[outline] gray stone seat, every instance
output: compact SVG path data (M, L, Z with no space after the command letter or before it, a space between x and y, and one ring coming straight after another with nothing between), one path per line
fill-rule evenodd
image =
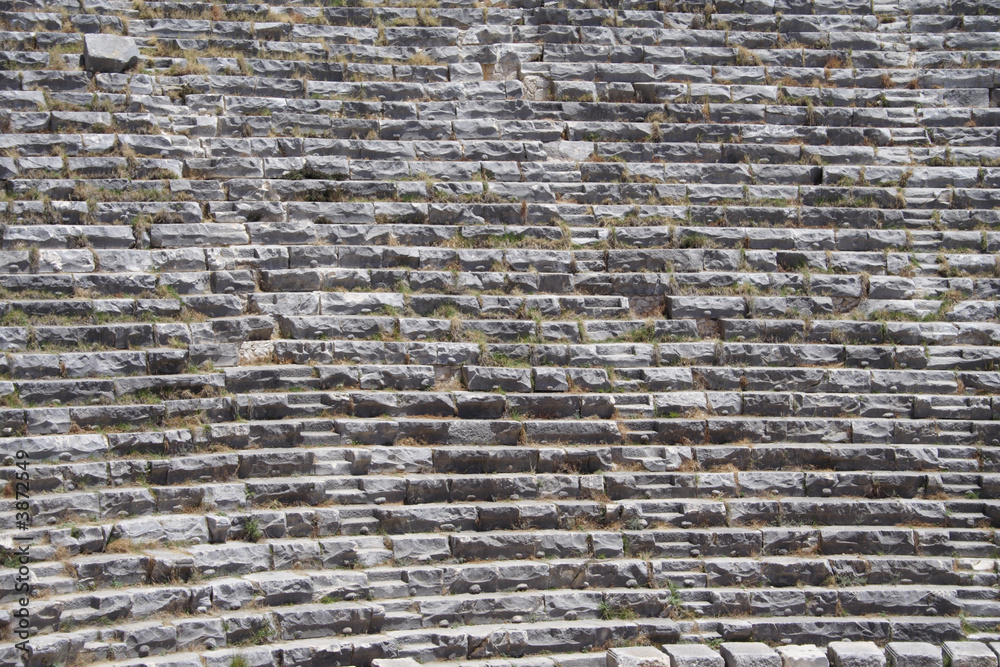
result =
M654 472L677 471L692 465L711 472L725 470L734 462L746 470L773 470L789 465L846 471L864 471L869 466L891 466L900 471L954 472L958 474L996 471L995 455L986 449L982 463L975 447L956 445L895 445L887 443L825 444L803 442L750 445L710 445L692 446L634 445L627 448L598 448L575 446L534 448L510 446L484 454L481 449L463 450L463 446L399 446L387 449L374 445L357 444L345 449L330 420L301 420L294 429L278 428L266 422L209 425L208 443L252 452L261 447L287 447L298 442L307 447L325 447L321 469L340 474L388 471L420 472L423 466L432 465L440 473L466 473L471 465L492 471L557 473L560 467L584 473L614 469L615 464ZM192 453L196 444L187 430L75 435L36 435L10 439L11 445L23 448L41 460L59 457L65 462L97 456ZM964 482L957 482L962 492L968 490ZM475 397L470 397L470 406L476 404Z
M916 433L922 419L955 420L957 430L969 429L991 439L994 429L978 422L991 419L997 406L986 397L952 395L967 386L989 388L995 384L995 373L971 371L956 378L953 371L842 370L793 375L787 388L777 373L752 368L742 373L722 373L712 368L644 368L651 346L619 347L620 364L639 363L611 380L605 370L588 370L586 360L569 369L522 366L473 366L477 357L469 355L462 369L424 365L397 365L386 359L361 367L321 366L318 374L307 366L287 366L222 374L182 374L185 357L171 349L151 350L149 355L112 351L89 354L26 354L13 356L12 372L21 377L6 386L7 394L31 405L53 401L69 407L122 399L131 403L102 411L89 407L8 409L8 420L26 420L35 434L65 431L72 422L82 427L113 426L135 419L153 424L188 414L216 424L239 417L252 419L303 418L344 415L397 418L428 416L462 417L462 403L475 398L474 392L502 392L491 399L496 416L507 414L513 419L564 417L662 418L650 423L654 430L688 423L700 413L725 433L726 418L737 416L772 418L784 416L866 418L855 425L843 420L844 438L853 435L861 442L882 430L889 439L893 430ZM447 380L463 383L464 392L423 393L438 386L440 371ZM360 390L402 390L398 399L386 401L373 394L356 393ZM147 364L165 365L176 374L147 376ZM613 390L615 395L579 395L559 392ZM887 393L891 396L859 395L854 392ZM216 395L225 390L240 392L230 397ZM457 358L428 357L427 361L436 362ZM604 355L617 351L604 345ZM42 379L63 376L70 379Z
M786 473L772 470L764 458L753 470L742 473L712 472L705 454L707 471L698 473L679 472L684 468L683 450L671 453L675 461L670 472L657 471L655 466L643 472L615 473L616 467L642 460L643 448L636 448L631 457L597 466L603 479L570 475L565 478L533 477L529 471L548 468L551 457L567 452L549 449L542 452L516 449L491 455L471 448L457 432L448 446L435 448L406 446L384 450L375 445L363 450L360 443L344 448L291 449L259 447L224 454L178 453L170 461L130 459L137 462L121 468L115 460L110 468L104 463L56 463L38 466L38 490L55 491L148 483L159 485L183 485L260 477L273 470L304 477L321 476L313 482L330 490L352 488L365 489L360 477L332 478L328 475L388 474L406 470L415 485L412 489L400 481L392 483L392 495L420 494L424 484L434 489L431 498L465 499L456 479L452 481L453 493L441 478L420 476L431 473L469 475L469 485L478 481L476 465L513 475L501 481L512 486L504 491L488 482L473 496L585 497L603 492L613 499L708 498L750 496L908 498L930 497L940 493L962 495L965 499L994 498L998 491L996 474L926 467L924 472L862 472ZM473 438L486 424L469 422L466 429ZM374 486L369 503L378 497L380 486ZM732 448L718 447L721 453ZM528 457L519 465L518 457Z
M511 507L485 509L474 505L449 505L467 528L483 527L490 516L498 517L499 527L516 528L519 521L554 529L575 517L596 521L602 508L589 498L605 494L623 502L620 510L628 525L689 527L693 525L722 526L727 524L752 526L780 515L789 522L836 526L852 524L851 508L864 508L872 525L918 525L965 530L974 537L964 541L993 543L988 529L981 529L997 514L995 478L979 487L988 500L979 500L975 491L961 499L927 500L905 490L901 497L917 496L909 501L884 499L894 485L878 481L836 498L825 497L822 481L811 488L818 497L800 498L806 478L756 471L734 481L724 474L712 474L689 488L690 499L681 492L660 491L658 501L639 484L632 500L615 484L584 490L574 490L569 481L556 479L540 482L515 476L507 479L507 486L485 484L473 477L448 483L439 477L416 478L412 485L390 478L366 482L357 477L305 476L295 481L241 476L220 486L215 497L199 486L176 484L169 487L131 488L125 486L94 490L39 494L35 516L40 525L52 525L72 515L91 520L151 515L155 512L214 505L222 510L325 505L358 506L356 510L343 509L340 513L377 521L389 534L434 527L435 503L484 503L510 497ZM912 534L923 529L888 529L886 549L900 548L899 554L917 553ZM531 501L541 483L568 485L565 498ZM948 531L929 531L935 541L923 543L921 550L934 549ZM828 553L841 553L832 534L830 544ZM100 484L99 470L88 477L91 483ZM397 507L390 503L420 504L421 508ZM744 496L770 500L724 500ZM934 495L943 494L945 487L938 481ZM12 524L12 512L5 517L5 524ZM929 483L918 478L910 486ZM302 466L287 465L283 468L293 471ZM858 495L877 500L857 500Z

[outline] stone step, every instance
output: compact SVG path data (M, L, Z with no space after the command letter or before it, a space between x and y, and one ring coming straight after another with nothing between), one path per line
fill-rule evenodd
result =
M388 666L382 659L388 656L421 660L430 664L466 658L496 660L499 655L517 665L593 665L591 660L560 661L554 654L587 651L615 636L628 645L639 643L638 636L646 632L658 632L664 625L629 621L589 621L585 623L564 622L544 625L529 623L479 626L472 632L447 628L421 632L391 631L385 634L333 639L324 637L307 640L270 642L266 645L234 650L229 648L210 650L202 654L210 665L226 664L237 655L248 664L308 665L317 660L335 660L340 664ZM888 638L893 631L897 637L930 642L916 645L898 641L887 646L889 654L919 651L921 655L936 655L929 651L939 644L955 636L955 628L945 620L932 624L908 617L893 617L871 625L870 638ZM829 651L834 660L885 659L875 643L862 641L848 645L844 642L831 644ZM843 637L863 619L846 617L825 619L819 623L825 635L803 633L802 641L820 641ZM711 655L723 666L723 659L705 646L668 645L664 647L676 663L687 665ZM94 650L119 650L127 658L134 642L155 637L154 625L130 628L126 643L94 646ZM68 649L70 642L53 637L39 654L50 658L77 657L79 648ZM748 623L754 639L765 640L787 624L780 622L775 626L765 621ZM122 665L153 664L201 665L194 653L177 654L172 663L148 662L115 662ZM733 662L753 645L725 644L722 649L728 660ZM533 656L542 651L551 654L528 662L516 661L523 656ZM949 641L945 650L959 652L964 648ZM171 633L166 645L178 645L178 633ZM514 625L518 625L518 635L511 637ZM203 631L194 638L208 636Z
M756 185L718 202L691 201L688 191L677 191L648 206L559 202L492 203L372 201L366 204L350 202L227 202L218 181L199 187L211 215L231 234L238 229L261 236L279 221L297 222L293 234L276 237L257 253L242 252L236 257L208 250L200 243L178 249L153 249L153 256L175 271L199 264L203 253L210 252L212 268L259 262L262 269L288 268L284 257L294 256L293 268L312 268L311 263L336 259L337 249L314 250L301 248L311 233L336 245L368 246L352 250L373 254L387 252L370 246L400 244L437 247L420 267L445 271L462 250L503 249L577 250L596 249L627 257L631 248L686 249L688 253L673 253L671 259L695 270L719 270L713 263L687 264L705 256L696 249L736 248L823 251L809 256L809 265L827 271L842 271L841 262L829 261L824 252L870 252L866 255L835 255L845 260L858 259L869 274L899 273L906 264L895 265L882 252L920 251L918 265L934 264L940 257L934 250L983 250L982 230L997 227L996 215L984 209L969 210L851 208L849 200L838 206L795 206L794 191ZM102 195L92 212L85 202L65 201L65 196L97 196L73 190L51 191L51 207L31 198L4 203L11 231L24 235L34 229L51 234L87 232L92 247L110 268L130 256L104 250L103 235L117 231L124 238L128 227L119 223L123 213L141 216L131 236L137 249L149 247L143 233L151 225L167 232L181 221L196 225L203 215L183 200L198 183L185 181L186 189L170 181L132 181L137 191L123 194L124 180L103 181ZM11 237L6 246L9 251L18 242L35 241L41 249L57 247L55 239L40 235ZM31 262L24 248L9 257L14 273L25 273ZM389 249L389 258L411 269L412 254ZM599 267L604 256L591 253L580 258L587 267ZM799 268L788 254L782 266L786 271ZM992 250L996 233L987 230L987 250ZM945 253L945 260L960 262L963 254ZM774 231L787 225L809 228L801 230ZM43 181L60 189L70 181ZM604 193L619 194L620 188L602 186ZM583 188L605 197L587 183ZM52 271L40 260L38 270ZM52 138L69 141L66 134Z
M828 469L859 470L850 458L864 453L861 467L878 461L907 470L949 470L955 473L994 469L992 444L983 448L982 443L993 436L989 422L954 422L952 431L941 431L927 420L900 420L880 419L856 420L756 418L748 422L738 418L713 417L706 419L630 420L616 421L585 421L582 426L567 420L510 420L498 429L507 445L550 445L562 449L583 446L604 457L610 453L591 449L598 445L620 445L635 441L633 445L697 447L677 450L679 458L670 466L691 465L683 462L697 456L698 464L716 470L731 463L725 456L739 455L739 463L769 470L786 464L789 453L806 465ZM159 431L125 428L102 434L47 435L7 438L7 457L21 447L40 463L53 460L70 461L111 454L187 452L220 446L225 450L299 446L305 433L326 432L332 440L325 444L364 447L396 444L420 447L435 444L424 439L425 434L466 431L482 419L432 424L433 419L416 419L396 416L382 419L309 419L202 424L202 429L192 433L187 426ZM662 457L663 449L634 449L620 459L653 471L666 469L666 465L645 466L642 460ZM502 417L503 405L476 394L468 395L469 409L498 410L493 419ZM700 445L724 445L735 441L745 449L729 449L721 457L713 448L699 455ZM750 455L748 445L755 445L765 456ZM895 454L901 445L921 445L901 451L902 457ZM118 419L135 418L136 414L122 411ZM656 439L642 440L642 435L656 432ZM522 432L527 442L520 443Z
M408 514L434 510L398 507L397 502L410 506L449 502L470 513L471 526L479 530L490 529L492 515L476 511L476 503L508 500L519 504L525 495L527 504L503 509L510 514L497 514L498 525L508 529L520 520L552 528L577 520L595 520L607 511L604 521L613 522L620 515L625 524L658 525L753 525L760 522L784 522L789 524L848 525L844 512L859 505L871 513L869 523L891 525L988 526L997 519L997 500L936 499L927 501L924 488L906 500L852 500L850 494L830 499L823 494L823 479L812 489L817 495L803 494L804 476L769 473L746 473L737 480L726 474L709 474L687 487L681 483L673 493L668 488L644 487L627 478L623 489L611 481L604 486L588 480L507 477L502 484L484 484L476 477L453 481L437 476L409 481L394 478L302 476L290 481L246 478L213 485L136 488L119 488L37 495L33 520L49 525L74 517L91 520L150 515L156 512L198 508L200 502L212 502L210 488L223 495L230 509L328 505L358 508L386 523L399 519L405 528ZM857 497L874 498L885 491L877 484L856 491ZM604 508L590 498L607 498L624 503L621 508ZM3 521L7 528L14 524L13 502L7 501ZM768 497L767 501L741 501L743 497ZM546 486L565 489L562 494L546 490ZM399 532L382 525L382 531ZM989 496L994 489L984 487Z
M957 419L948 421L887 417L861 419L783 416L712 416L629 419L597 414L585 421L568 414L566 419L508 419L492 425L483 419L442 419L436 415L421 417L385 413L386 407L373 403L374 416L341 417L324 402L292 421L280 422L289 410L280 407L256 421L252 430L247 423L231 422L225 413L218 420L203 412L221 408L212 398L193 404L164 422L164 406L72 407L77 424L97 430L78 442L89 454L106 452L107 442L99 437L101 429L122 436L114 440L129 449L139 442L132 436L158 426L166 429L201 427L200 437L196 442L189 433L181 441L183 450L196 443L217 443L236 449L265 443L269 446L297 446L301 441L304 422L318 420L340 436L341 445L431 444L435 442L475 445L473 433L488 435L503 445L587 445L656 444L665 445L722 444L729 442L823 442L829 444L895 443L900 444L929 443L975 447L996 440L996 427L988 420ZM22 410L13 410L8 423L9 435L23 434ZM31 436L18 441L43 448L58 440L34 440ZM350 395L333 393L328 395L347 407ZM471 406L483 403L483 397L473 394L465 397ZM66 453L65 461L80 457L75 453ZM40 448L40 453L48 460L52 453ZM165 440L148 439L153 447ZM958 471L974 470L964 463ZM656 439L641 436L655 431ZM503 407L494 403L490 409ZM430 394L432 404L438 401Z
M328 574L276 574L249 575L245 580L225 579L212 587L212 601L218 611L236 611L221 616L223 626L270 625L277 638L287 639L332 634L353 634L377 631L387 632L507 623L579 621L649 618L668 613L690 618L700 616L715 618L735 615L741 608L768 603L787 605L785 613L802 612L822 616L823 605L840 606L848 616L880 607L894 614L953 616L959 609L946 589L934 596L906 587L864 590L805 588L793 595L764 588L756 590L753 601L736 589L711 589L712 602L701 602L708 592L695 589L644 590L610 587L602 591L506 592L500 595L477 591L441 596L412 595L399 599L353 602L337 601L344 583ZM57 622L72 627L92 625L103 616L97 609L70 609L73 599L53 599L52 603L67 605ZM195 591L185 597L179 589L160 589L160 594L171 594L174 606L208 602ZM142 614L112 614L112 624L145 624ZM226 643L239 643L241 631L227 632ZM886 608L885 599L890 593L900 597ZM310 602L324 591L323 602ZM159 605L146 603L151 612ZM136 597L149 591L136 590ZM249 605L251 597L256 598L256 605Z
M780 469L794 450L779 451L787 456L770 458L762 451L755 463L731 447L702 448L694 452L685 448L626 448L596 452L518 447L497 453L464 445L424 447L326 447L303 441L310 449L252 448L226 453L174 452L170 460L143 459L138 451L124 462L115 455L108 464L93 461L35 466L35 491L46 493L126 487L137 484L155 485L153 491L168 486L243 480L248 483L259 477L294 474L297 479L309 478L328 489L365 489L365 480L373 479L372 490L415 487L414 493L460 500L467 498L465 489L480 485L486 500L504 489L522 498L607 495L613 500L659 498L773 496L800 497L934 498L994 499L998 494L996 473L956 473L927 471L859 472L791 472ZM742 464L738 472L717 472L726 458ZM595 470L582 470L568 457L584 456ZM3 468L0 477L15 481L18 467ZM504 470L503 476L489 481L485 476ZM406 472L405 482L391 477ZM659 462L645 458L659 454Z
M658 132L674 133L654 154L646 145L593 143L581 141L572 142L578 160L546 161L533 154L519 161L516 152L531 143L514 137L486 142L476 153L476 142L455 143L452 160L429 162L412 153L390 166L383 160L362 158L348 146L332 145L328 156L276 158L217 156L210 145L203 149L209 157L133 158L99 154L86 157L5 159L6 175L22 189L39 180L47 187L59 187L58 179L78 177L159 179L166 178L208 180L229 175L246 179L266 179L278 182L316 180L360 183L383 180L469 182L480 178L502 190L502 184L538 180L551 183L660 182L682 185L708 184L774 187L775 198L796 199L797 193L781 186L853 187L903 187L916 193L925 188L994 189L1000 181L1000 169L989 166L923 166L909 152L894 157L888 149L862 167L822 164L847 160L851 152L778 152L778 147L764 145L755 151L747 149L701 158L710 164L695 163L699 156L688 156L690 163L677 155L686 145L685 125L656 125ZM11 111L12 143L31 130L41 134L68 128L98 136L113 122L127 125L133 113L93 114L85 112ZM272 133L281 135L297 114L279 114L275 116L219 116L219 124L258 124L263 117ZM405 138L410 142L454 134L450 122L438 121L423 129L418 125L408 128ZM383 131L386 152L404 142L394 141L405 129L388 125ZM341 126L354 130L351 119L327 118L325 134L336 136ZM740 159L768 159L771 152L777 153L777 164L746 167ZM891 157L910 159L909 165L878 164ZM981 163L997 156L983 150L971 159ZM943 142L937 131L923 143L931 145ZM485 161L483 155L491 149L507 151ZM627 168L614 160L632 157ZM673 188L683 199L685 188ZM970 115L958 121L972 123ZM752 116L752 106L743 112ZM592 144L594 153L585 153ZM476 134L489 133L488 127Z
M651 200L665 206L687 202L704 205L749 204L763 197L784 204L815 208L817 213L835 209L882 208L896 210L989 209L999 190L988 187L939 189L935 188L803 185L776 186L741 184L712 184L672 185L659 180L630 182L623 168L612 167L608 176L581 183L477 181L433 181L429 184L421 180L307 180L263 178L257 171L262 165L251 164L245 171L238 160L253 162L253 158L199 158L207 170L181 182L215 193L213 201L225 200L216 179L233 180L229 185L229 197L235 200L263 189L269 190L274 200L289 203L295 202L338 203L361 197L383 201L403 200L420 203L430 202L477 204L509 203L519 207L521 201L544 204L565 201L571 204L611 204L627 199ZM81 195L76 191L77 181L69 179L15 179L9 181L12 198L34 200L40 197L63 199ZM245 245L250 239L237 237L232 228L219 227L219 232L229 232L229 236L199 240L164 234L167 230L158 227L152 241L155 247ZM116 190L127 184L127 179L101 181L95 178L90 181L96 187ZM159 190L165 181L146 181L149 187ZM413 222L404 218L398 222Z

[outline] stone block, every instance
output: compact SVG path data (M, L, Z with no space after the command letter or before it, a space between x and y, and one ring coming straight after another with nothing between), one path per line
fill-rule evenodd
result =
M654 647L641 646L643 647L628 647L608 649L606 657L606 667L670 667L670 657Z
M90 72L120 73L138 64L139 52L135 42L132 38L105 34L86 34L84 38L84 53L83 57L84 67Z
M698 644L678 644L674 645L664 645L663 650L669 655L671 667L725 667L725 661L722 656L706 646Z
M997 667L998 661L997 654L984 643L972 641L949 641L944 643L943 647L946 663L950 667Z
M886 655L890 667L941 667L943 663L941 648L930 643L918 642L891 642L886 645Z
M815 645L795 645L791 646L781 646L776 649L781 658L783 667L829 667L829 660L827 651Z
M720 652L725 661L727 667L782 667L781 657L775 651L765 644L761 643L741 642L724 642L720 647Z
M828 644L828 655L834 667L886 667L886 658L881 649L873 642L866 641L854 642L838 641Z

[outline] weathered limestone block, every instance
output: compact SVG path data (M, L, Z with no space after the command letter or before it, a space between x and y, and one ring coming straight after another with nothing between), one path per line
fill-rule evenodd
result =
M468 390L473 391L494 391L498 390L514 392L528 392L532 391L531 376L531 369L483 367L477 366L464 366L462 370L463 374L463 379Z
M798 646L781 646L776 649L782 660L783 667L829 667L829 660L826 651L814 645L800 645Z
M608 648L606 660L607 667L669 667L670 657L654 647L630 647L626 648Z
M886 659L881 649L874 642L845 642L840 641L829 643L828 652L834 667L885 667Z
M377 632L377 628L372 627L373 623L379 625L384 612L380 606L365 606L349 603L338 603L329 605L309 605L296 607L292 610L276 610L274 614L280 625L283 639L295 639L327 636L331 633L338 634L365 634L371 631Z
M772 649L765 644L757 643L740 643L726 642L720 645L720 652L726 663L726 667L782 667L781 657Z
M993 667L997 660L997 655L988 646L979 642L949 641L943 644L943 649L948 663L954 667Z
M663 650L669 655L671 667L721 667L725 666L725 661L718 653L703 645L693 645L677 644L679 645L664 646Z
M941 648L932 644L920 642L891 642L886 645L886 654L889 664L895 667L940 667L943 663Z
M252 584L259 592L264 603L269 606L308 603L312 601L313 589L311 581L308 577L302 576L287 572L261 572L248 574L244 578Z
M121 73L137 64L139 57L139 52L132 38L106 34L89 34L84 36L84 67L91 72Z

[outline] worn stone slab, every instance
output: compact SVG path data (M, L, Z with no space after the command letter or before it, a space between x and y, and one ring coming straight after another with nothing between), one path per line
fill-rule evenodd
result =
M671 667L724 667L725 661L722 656L706 646L697 644L679 644L675 645L666 645L662 648L670 658Z
M625 647L623 648L612 648L607 651L607 667L669 667L671 657L653 647Z
M90 72L120 73L136 65L139 58L139 52L133 38L104 34L89 34L84 36L84 52L83 56L84 66Z
M952 667L996 667L998 660L997 655L987 644L973 641L950 641L944 643L943 647L946 664Z
M828 654L834 667L886 667L886 658L882 650L873 642L864 641L854 642L837 641L828 644Z
M776 649L782 660L783 667L829 667L829 658L825 649L814 645L793 645L791 646L781 646Z

